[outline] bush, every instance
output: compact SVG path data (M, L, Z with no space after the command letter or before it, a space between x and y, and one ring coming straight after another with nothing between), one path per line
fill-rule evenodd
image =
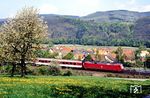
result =
M46 66L40 66L38 69L38 73L41 75L48 75L48 67Z
M49 66L48 65L48 69L47 72L48 70L48 75L51 75L56 76L61 75L61 70L60 66L56 66L53 65Z
M91 55L87 55L85 58L86 61L92 61L92 59Z
M46 67L48 66L27 66L27 73L30 75L45 75L47 74L43 71L47 69Z
M57 54L59 53L53 52L55 53L51 53L47 50L38 50L34 51L34 52L38 58L39 57L50 58L54 58L59 55Z
M72 70L68 70L70 69L66 70L63 74L63 76L72 76L73 74Z
M32 68L34 67L29 67L29 69L28 73L34 75L51 75L56 76L61 75L61 68L57 66L37 66L39 67L36 67Z
M73 52L69 52L68 54L63 57L63 59L70 59L68 60L73 59L74 55Z
M63 69L62 74L62 76L92 76L92 73L90 72L86 72L81 70L77 70L69 69L65 68L67 69Z
M5 66L0 66L0 73L5 74L10 74L11 72L12 66L8 65L3 65Z
M150 68L150 56L147 56L146 59L145 64L147 68Z
M114 75L110 73L111 74L107 74L106 77L114 77Z
M59 66L55 63L54 65L54 63L49 66L42 66L44 65L38 66L27 66L27 73L33 75L51 75L56 76L61 75L61 71L62 71L61 67Z
M128 62L124 62L123 65L126 67L132 67L132 63Z

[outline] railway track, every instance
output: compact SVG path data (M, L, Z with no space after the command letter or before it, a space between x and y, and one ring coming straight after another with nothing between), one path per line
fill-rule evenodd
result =
M99 70L87 70L79 68L72 68L72 69L77 71L88 72L92 74L98 74L96 75L100 74L104 74L102 75L107 74L116 74L129 75L139 75L150 76L150 70L140 70L130 69L126 69L122 72L114 72Z
M130 69L126 69L122 72L126 74L137 75L150 75L150 70L140 70Z

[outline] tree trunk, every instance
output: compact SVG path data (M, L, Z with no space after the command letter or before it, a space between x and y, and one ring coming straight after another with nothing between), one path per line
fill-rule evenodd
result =
M16 64L14 63L12 63L13 68L12 66L11 78L12 77L14 76L14 73L16 69Z
M21 66L21 77L24 77L24 71L22 63Z
M27 69L26 64L25 63L24 68L24 72L26 76L27 74L26 68Z
M23 59L21 59L21 64L20 62L21 70L21 77L25 77L25 71L24 73L25 69L24 67L25 65L25 60Z

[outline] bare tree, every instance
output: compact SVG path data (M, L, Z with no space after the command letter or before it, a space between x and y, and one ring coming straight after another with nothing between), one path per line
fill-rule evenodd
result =
M4 60L8 62L12 62L13 67L12 72L12 77L15 67L15 65L18 64L21 66L21 75L22 77L25 76L26 68L26 62L31 60L32 59L34 55L34 51L38 48L43 38L47 37L47 33L48 29L46 22L44 22L38 13L38 10L32 7L26 8L28 7L24 8L15 15L14 18L9 19L2 25L1 30L0 36L1 36L0 42L1 44L1 56L2 60Z

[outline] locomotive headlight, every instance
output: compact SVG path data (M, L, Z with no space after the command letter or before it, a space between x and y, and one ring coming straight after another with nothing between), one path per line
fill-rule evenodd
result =
M124 69L124 67L122 63L121 65L120 63L121 69Z

